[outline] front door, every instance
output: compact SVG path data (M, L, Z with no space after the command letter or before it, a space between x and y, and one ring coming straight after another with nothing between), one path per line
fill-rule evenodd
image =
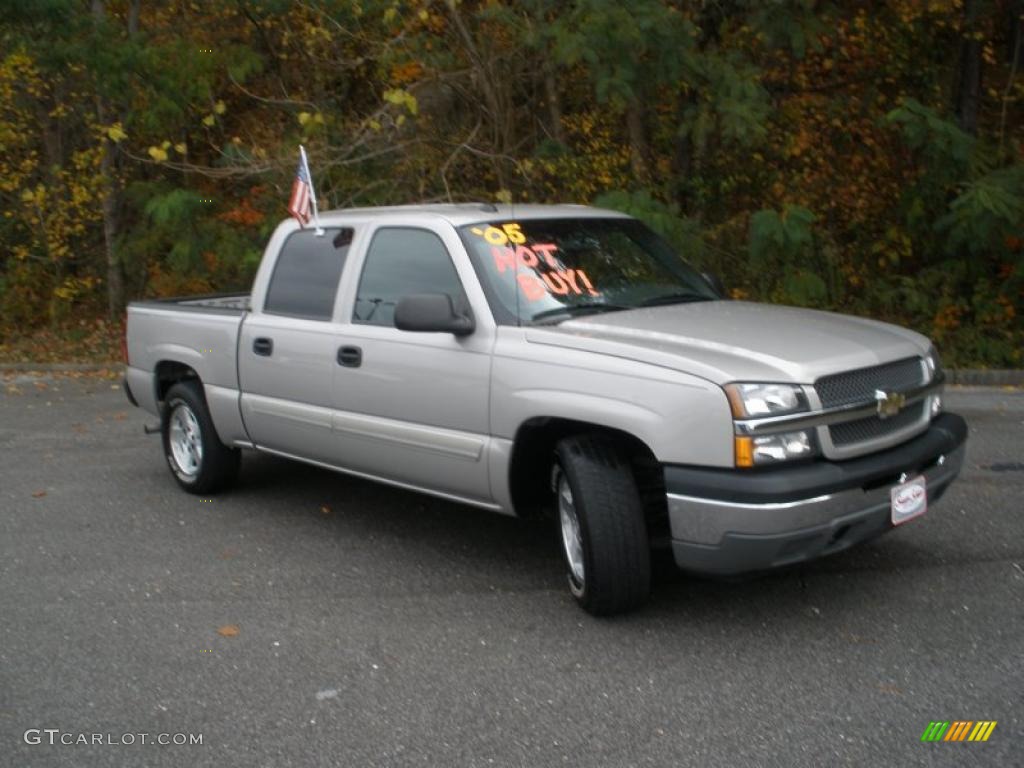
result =
M493 324L477 322L477 331L462 338L449 333L417 333L398 330L394 325L394 307L403 296L418 293L447 293L457 308L471 308L449 248L460 247L456 233L411 227L381 227L374 233L367 250L355 294L350 323L341 325L337 336L338 358L334 379L334 430L340 465L407 484L484 502L491 500L487 466L489 424L488 395ZM471 269L466 258L462 269Z

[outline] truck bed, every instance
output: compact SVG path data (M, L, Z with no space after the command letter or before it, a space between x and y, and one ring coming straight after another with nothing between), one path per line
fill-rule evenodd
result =
M126 376L130 388L142 408L159 416L160 383L164 361L191 368L203 383L205 396L219 434L229 443L245 436L238 407L237 347L240 329L250 306L250 293L233 293L135 301L128 304L126 337L128 357Z
M251 293L222 293L214 294L133 301L130 306L141 307L148 307L189 311L205 311L228 312L234 314L238 314L248 311L251 307Z

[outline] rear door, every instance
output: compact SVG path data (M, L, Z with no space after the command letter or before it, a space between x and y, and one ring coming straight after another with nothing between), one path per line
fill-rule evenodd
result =
M292 231L284 241L265 290L263 303L243 322L238 354L242 414L249 436L256 446L303 458L328 461L333 457L332 434L333 380L337 327L333 320L338 287L353 237L353 228L328 228L322 237L308 229Z
M459 237L447 222L426 222L420 226L380 225L371 234L362 264L351 264L351 269L359 268L358 280L346 280L345 318L337 331L338 361L334 382L334 424L338 464L387 479L483 502L491 499L487 465L489 438L489 382L494 323ZM472 335L457 337L450 333L427 333L400 331L394 325L395 305L404 296L417 293L448 293L457 308L471 310L477 326Z

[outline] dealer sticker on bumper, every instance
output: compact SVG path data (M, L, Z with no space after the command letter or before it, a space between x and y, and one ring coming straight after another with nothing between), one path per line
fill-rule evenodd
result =
M891 489L891 518L893 525L898 525L926 513L927 507L926 477L921 475Z

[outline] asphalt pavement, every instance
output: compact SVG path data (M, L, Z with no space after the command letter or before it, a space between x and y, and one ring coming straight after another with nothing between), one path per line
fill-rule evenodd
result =
M1024 766L1024 391L950 390L946 403L971 425L967 464L959 481L925 516L872 543L802 567L739 583L665 575L643 613L595 620L578 609L566 590L553 530L266 456L246 455L238 488L205 501L178 490L163 460L158 437L142 434L151 417L128 405L114 381L13 375L0 393L0 766L804 766ZM997 721L986 743L921 743L922 732L933 721ZM167 740L201 736L202 744L152 744L164 733Z

